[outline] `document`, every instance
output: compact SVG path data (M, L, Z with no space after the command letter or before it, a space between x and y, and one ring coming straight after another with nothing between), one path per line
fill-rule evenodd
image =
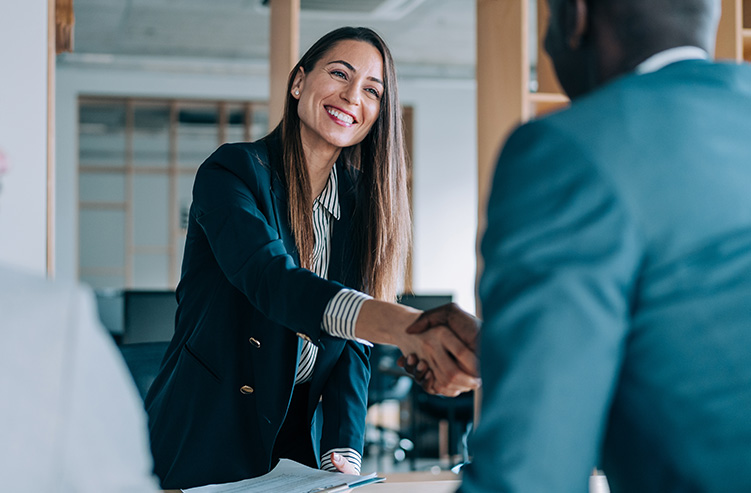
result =
M333 493L375 482L381 481L386 478L376 476L376 472L366 476L342 474L315 469L287 459L281 459L275 468L270 472L262 476L245 480L217 485L209 485L182 490L185 493Z

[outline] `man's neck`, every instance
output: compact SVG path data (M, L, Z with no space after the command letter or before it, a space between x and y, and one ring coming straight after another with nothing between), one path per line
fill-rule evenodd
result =
M710 58L709 54L704 49L694 46L680 46L660 51L652 55L640 63L635 67L634 72L638 74L650 73L661 69L670 64L686 60L701 60Z

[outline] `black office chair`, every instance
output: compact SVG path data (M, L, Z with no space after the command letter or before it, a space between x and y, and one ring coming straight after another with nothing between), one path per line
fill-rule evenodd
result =
M401 354L398 348L390 346L376 345L371 349L371 365L372 369L371 378L368 390L368 406L369 406L388 400L401 400L407 397L412 386L412 378L401 368L395 363Z
M411 456L411 465L414 470L416 457L426 455L427 444L425 438L429 438L422 431L427 426L434 426L436 422L446 421L448 425L448 434L446 447L449 455L461 455L466 462L468 454L467 438L471 428L474 411L474 397L472 391L453 398L447 398L426 393L420 386L414 385L411 391L410 435L416 449ZM422 310L428 310L452 302L452 296L448 294L424 295L408 293L399 297L399 303Z
M378 405L390 400L403 401L409 397L413 379L395 363L401 354L398 348L390 346L376 345L371 350L371 377L368 389L368 407L372 412L372 406ZM387 454L391 455L393 460L400 461L406 457L406 453L413 448L412 443L401 434L399 427L395 429L385 426L381 423L369 424L366 430L366 454L371 453L370 449L375 449L375 455L378 464Z
M415 388L412 395L414 408L422 423L439 423L443 420L447 426L447 436L439 437L438 450L441 457L441 449L445 448L444 453L451 457L461 456L460 463L465 463L469 460L468 437L472 428L474 412L474 392L467 392L452 398L429 394L420 388ZM417 454L425 454L425 444L417 442L418 449ZM421 426L415 425L417 434ZM439 442L445 439L445 443Z
M124 290L123 295L123 328L121 340L121 344L170 341L174 333L177 302L174 290Z
M123 332L124 313L123 315L123 290L114 288L103 288L95 290L97 309L101 323L108 331L119 345L121 341Z
M402 352L397 347L377 345L371 351L371 378L368 390L368 407L390 400L395 400L401 403L413 395L413 381L411 376L396 363ZM414 398L407 402L412 402L409 431L405 433L400 429L391 429L381 426L374 426L370 425L366 431L366 451L373 446L376 450L378 463L389 453L395 461L404 460L413 449L416 436ZM440 294L436 295L418 295L411 293L406 293L399 296L398 302L407 306L423 310L430 309L451 302L453 296ZM414 455L410 454L410 459L414 467Z
M169 342L165 341L151 342L125 344L120 345L119 348L130 371L137 388L142 399L145 399L147 393L149 388L158 374L162 360L166 352Z

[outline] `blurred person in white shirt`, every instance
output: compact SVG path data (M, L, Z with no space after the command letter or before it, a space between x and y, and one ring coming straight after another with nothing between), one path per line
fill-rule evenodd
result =
M17 492L149 492L157 490L147 438L145 411L127 368L111 338L100 325L91 291L75 283L55 282L20 271L0 262L0 423L0 490ZM0 148L0 183L9 166L9 160ZM5 212L0 199L0 214Z

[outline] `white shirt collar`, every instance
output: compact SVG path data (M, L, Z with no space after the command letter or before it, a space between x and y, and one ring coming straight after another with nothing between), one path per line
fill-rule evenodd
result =
M709 59L709 54L701 48L694 46L681 46L664 50L653 55L638 65L634 72L638 74L644 74L656 71L668 65L679 61L701 59Z

